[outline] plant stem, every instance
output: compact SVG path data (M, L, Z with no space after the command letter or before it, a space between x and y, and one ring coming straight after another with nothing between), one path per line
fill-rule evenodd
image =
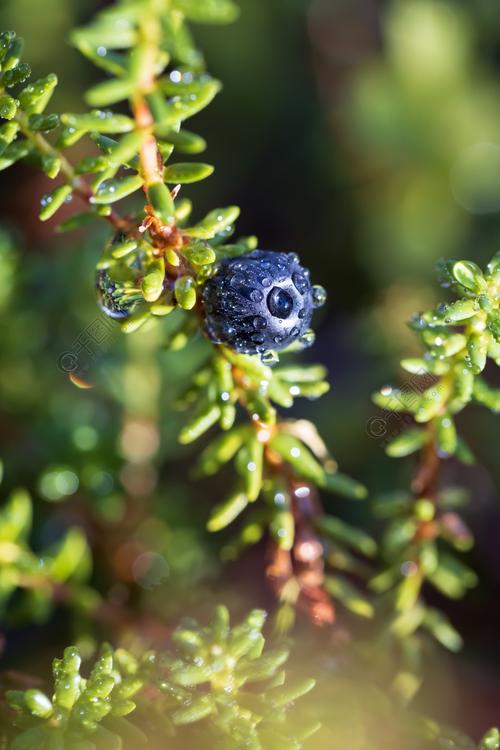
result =
M434 499L437 491L437 483L441 466L441 459L437 452L433 427L430 421L427 426L429 434L429 439L421 454L421 459L419 467L410 487L417 498L424 496L429 499Z
M29 127L28 117L19 109L14 119L18 122L21 131L26 138L35 145L38 152L58 159L60 163L60 170L68 182L72 185L74 194L87 205L91 206L92 191L90 187L84 179L76 175L74 168L67 158L44 137L41 133L35 132ZM116 231L129 231L134 226L132 222L120 216L116 211L112 210L109 214L103 217L114 227Z

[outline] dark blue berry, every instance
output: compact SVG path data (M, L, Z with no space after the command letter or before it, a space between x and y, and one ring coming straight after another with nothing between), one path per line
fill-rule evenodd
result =
M206 333L212 342L225 344L238 352L250 354L262 353L268 350L281 350L305 335L309 328L314 308L325 302L325 291L320 287L311 287L309 271L301 266L297 254L256 250L244 256L225 260L220 263L214 276L205 283L203 294Z

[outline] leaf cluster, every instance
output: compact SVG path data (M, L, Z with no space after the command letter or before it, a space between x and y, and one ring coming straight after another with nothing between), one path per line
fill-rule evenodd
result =
M69 647L53 665L54 684L52 697L37 689L8 692L7 699L17 715L16 722L17 733L9 745L9 750L93 749L104 747L108 750L140 746L159 735L198 745L200 732L218 747L271 750L285 748L300 750L303 741L317 730L318 726L305 724L294 716L293 703L314 687L314 680L286 681L283 666L289 655L285 646L264 652L265 640L262 633L266 613L255 609L240 625L230 628L228 611L223 607L218 607L211 626L202 627L189 619L173 633L173 650L161 652L148 651L137 656L124 649L104 645L86 679L81 673L81 658L77 648Z

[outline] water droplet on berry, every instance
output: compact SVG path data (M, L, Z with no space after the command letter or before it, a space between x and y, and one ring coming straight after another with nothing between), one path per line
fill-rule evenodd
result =
M260 282L263 287L266 288L270 286L271 286L272 280L268 277L263 277Z
M304 294L309 288L309 283L304 274L294 273L292 277L292 280L295 287L300 294Z
M243 274L239 273L235 273L235 274L231 276L229 283L231 287L237 289L245 284L245 278Z
M273 316L281 319L285 319L289 317L293 310L293 298L287 291L279 287L274 287L267 297L267 303L269 310Z
M323 287L319 285L315 285L312 289L312 296L313 306L317 308L322 306L326 301L327 295L326 291Z
M249 294L251 301L258 303L262 301L264 296L262 292L260 290L256 289L252 289Z
M296 337L298 336L300 332L299 328L295 327L294 327L291 332L290 334L292 337Z
M257 316L253 318L253 327L259 330L267 327L267 323L265 319L261 316Z

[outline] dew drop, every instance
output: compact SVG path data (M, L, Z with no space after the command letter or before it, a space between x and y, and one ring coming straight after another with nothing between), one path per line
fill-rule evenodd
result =
M271 278L265 276L265 277L262 278L260 282L263 287L266 288L270 286L271 286L272 282Z
M274 287L267 297L267 305L272 315L280 319L285 319L289 317L293 309L293 298L287 291L278 287Z
M277 363L279 360L277 353L271 350L266 350L262 355L261 359L264 364L270 364Z
M253 318L253 327L259 330L267 327L267 323L265 319L261 316L257 316Z
M308 347L312 345L313 344L315 339L315 335L313 331L309 330L300 336L299 341L304 347Z
M262 292L260 290L256 289L252 289L249 294L251 301L258 303L262 301L264 296Z
M307 279L304 274L294 273L292 276L292 280L295 287L300 294L304 294L309 288L309 283Z
M314 285L312 291L312 296L313 306L317 308L322 306L326 301L327 295L326 291L323 286L318 285Z
M229 283L231 287L236 289L244 285L245 283L245 277L240 273L235 273L235 274L231 276Z

